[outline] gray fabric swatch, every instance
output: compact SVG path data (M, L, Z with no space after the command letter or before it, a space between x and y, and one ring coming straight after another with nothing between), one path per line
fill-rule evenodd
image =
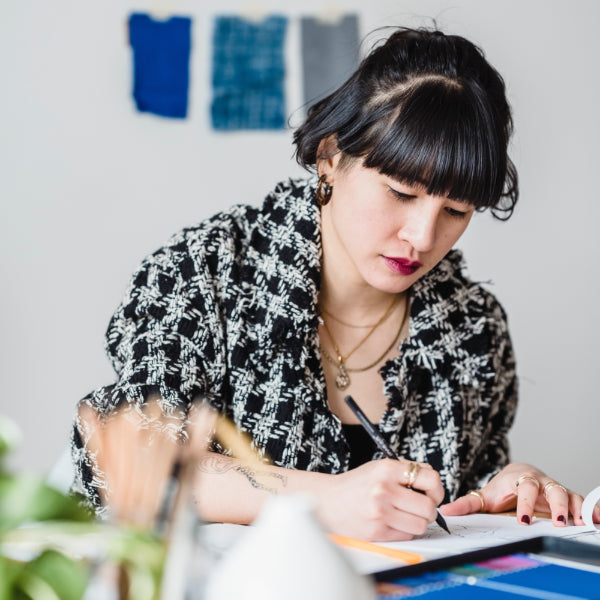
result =
M358 65L359 55L359 45L358 18L356 14L347 14L337 21L332 23L313 17L302 17L301 22L301 35L303 82L303 94L306 108L329 94L339 87L354 71Z

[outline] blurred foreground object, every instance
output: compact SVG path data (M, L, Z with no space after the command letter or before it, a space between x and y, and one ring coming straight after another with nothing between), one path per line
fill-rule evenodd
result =
M235 600L242 598L249 600L277 600L281 598L288 600L375 600L375 590L372 582L368 577L358 574L337 547L329 540L314 516L309 497L301 495L274 496L268 501L248 533L218 566L209 581L205 600Z
M88 406L80 407L79 421L98 470L97 476L108 481L101 494L110 507L111 522L96 522L92 513L87 510L81 497L63 494L47 485L40 476L8 474L3 459L19 437L17 427L0 416L0 600L19 598L73 600L102 598L139 600L178 599L164 587L169 563L167 559L178 522L181 530L183 506L191 506L190 475L195 458L207 447L208 434L213 426L212 416L195 406L186 414L163 415L157 402L149 402L143 411L121 410L101 417Z
M109 521L143 527L158 527L160 532L175 503L177 491L185 478L190 477L194 461L208 449L208 442L216 416L206 405L194 404L187 413L180 409L162 410L159 397L151 398L142 405L125 405L104 416L85 403L80 404L78 411L78 427L90 460L93 466L94 481L102 503L106 508Z
M0 416L0 600L26 599L77 600L84 598L90 581L100 564L111 564L124 573L130 584L127 596L133 600L158 598L158 589L165 552L165 545L155 537L138 531L118 530L92 521L93 517L84 507L79 497L64 495L46 484L43 478L30 474L12 474L6 469L4 459L20 436L14 423Z

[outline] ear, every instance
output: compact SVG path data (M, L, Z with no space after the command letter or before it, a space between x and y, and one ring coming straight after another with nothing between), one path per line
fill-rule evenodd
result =
M319 175L327 175L329 183L333 183L333 175L338 165L341 154L337 142L337 135L334 134L326 138L323 138L319 144L317 151L316 162L317 170Z

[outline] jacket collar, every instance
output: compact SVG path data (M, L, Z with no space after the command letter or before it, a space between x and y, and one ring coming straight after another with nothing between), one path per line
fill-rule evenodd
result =
M255 236L263 246L256 265L265 285L256 286L253 302L261 315L256 317L256 338L262 348L284 344L301 345L318 330L318 292L320 284L321 256L320 208L315 196L317 177L306 179L289 179L280 183L266 199ZM471 319L477 319L477 313L483 314L485 300L478 287L463 276L464 261L461 251L451 250L431 271L415 282L411 289L411 310L408 339L403 343L401 357L403 365L399 374L405 371L446 369L456 372L465 367L458 364L461 357L467 359L468 351L452 352L464 337L460 331L474 324L465 322L467 308ZM463 373L463 379L470 380L489 376L482 360L467 361L469 373ZM459 359L456 363L448 364L449 353Z
M263 279L262 284L254 287L254 296L251 302L255 316L256 336L260 346L277 345L302 338L316 331L318 323L318 292L320 284L321 256L320 209L315 197L316 176L309 179L289 179L278 184L265 200L251 243L256 256L254 260L256 271L255 276Z

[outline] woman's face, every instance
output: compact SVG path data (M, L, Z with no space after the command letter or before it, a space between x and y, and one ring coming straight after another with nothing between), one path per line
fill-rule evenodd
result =
M405 290L437 264L453 246L465 230L474 212L473 205L441 196L428 195L422 186L407 185L380 173L374 169L366 169L358 159L341 170L338 165L339 154L320 167L333 189L331 200L322 210L322 230L325 265L328 275L341 276L349 283L366 284L378 290L389 293L399 293Z

